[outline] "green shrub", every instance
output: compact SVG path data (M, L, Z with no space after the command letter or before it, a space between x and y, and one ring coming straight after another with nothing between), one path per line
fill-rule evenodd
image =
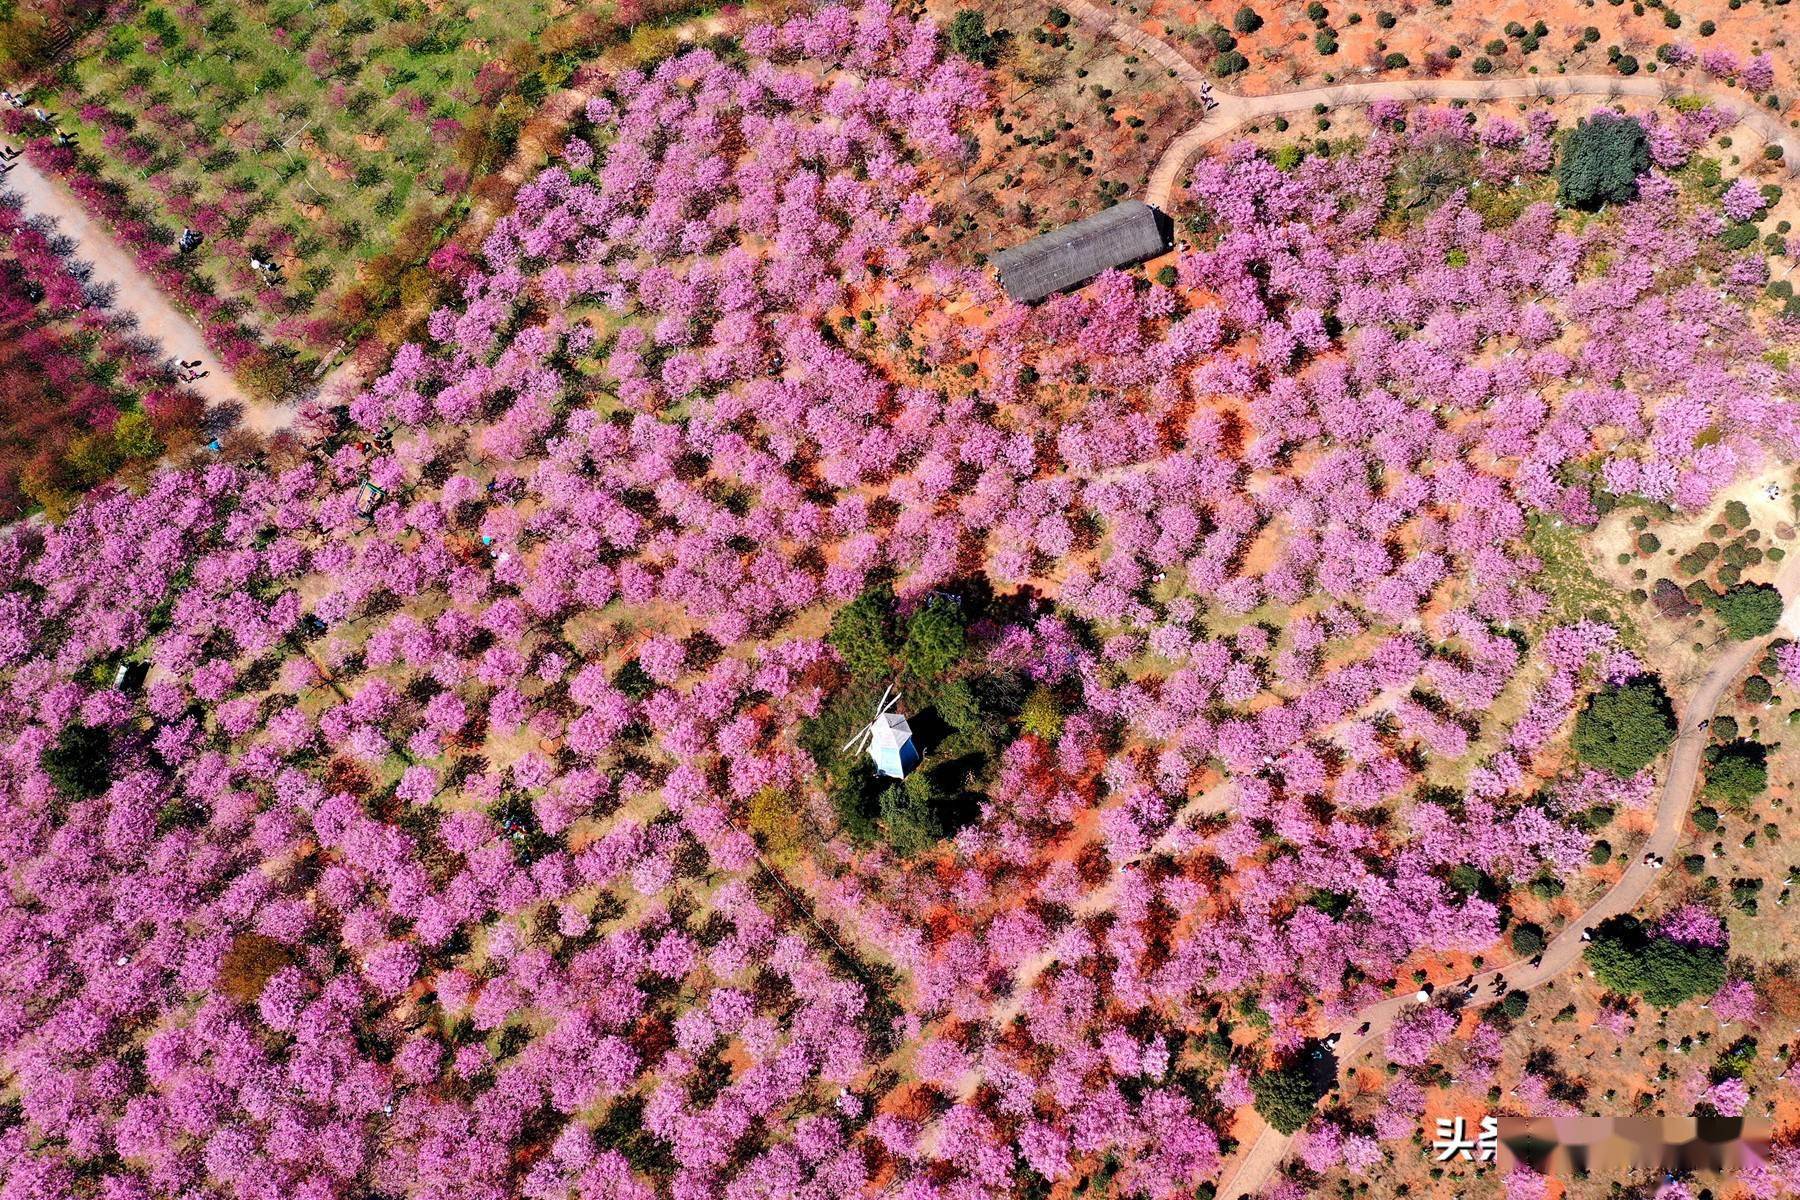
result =
M1644 554L1654 554L1661 549L1660 539L1653 533L1646 532L1639 535L1636 541L1638 550Z
M1324 1093L1315 1081L1313 1073L1304 1062L1297 1062L1284 1067L1267 1069L1258 1073L1252 1080L1255 1110L1282 1135L1292 1135L1307 1122Z
M1471 69L1478 75L1486 75L1492 72L1494 68L1492 62L1486 57L1476 57L1471 64Z
M1480 869L1469 863L1459 863L1448 873L1447 882L1451 889L1461 896L1466 897L1481 894L1488 886L1488 879Z
M1570 822L1574 827L1582 832L1592 832L1611 823L1617 813L1611 805L1597 805L1571 815Z
M958 603L951 598L933 595L914 613L909 622L902 655L910 672L919 678L929 680L941 677L960 661L966 645L965 623Z
M120 415L115 422L112 430L114 443L119 454L127 459L148 460L158 457L162 452L163 446L148 415L141 411L132 411Z
M987 28L982 13L974 9L961 9L954 14L947 31L948 44L953 52L978 63L992 67L998 48L997 40Z
M1702 793L1708 797L1738 807L1746 806L1767 788L1766 747L1752 741L1738 740L1712 748L1707 752L1706 781Z
M945 835L938 813L941 803L930 772L918 769L900 783L889 786L881 793L879 809L883 833L887 842L901 855L912 855L928 849Z
M1322 56L1328 56L1336 54L1339 47L1335 35L1327 29L1315 33L1314 44L1316 52Z
M1246 5L1238 9L1233 19L1233 27L1240 34L1248 35L1254 33L1263 26L1264 20L1254 9Z
M1764 636L1773 630L1781 617L1783 603L1780 591L1769 584L1738 584L1717 596L1711 601L1729 635L1736 640L1748 640Z
M1675 725L1668 697L1654 676L1608 687L1592 694L1578 716L1572 745L1581 761L1624 778L1631 775L1653 761L1674 738Z
M975 734L980 732L984 724L982 706L969 679L957 678L946 683L936 691L932 706L950 727L960 732Z
M863 763L834 774L828 794L831 804L840 822L851 838L860 844L871 844L878 836L880 831L875 819L878 813L878 785L881 778Z
M1541 926L1530 922L1523 922L1513 928L1510 938L1514 951L1523 958L1530 958L1540 953L1546 945L1545 931Z
M1560 200L1569 206L1593 211L1606 203L1621 203L1636 196L1637 178L1650 168L1649 144L1643 126L1634 118L1609 118L1583 119L1564 137L1558 175Z
M1768 702L1773 697L1773 688L1769 680L1764 675L1756 674L1746 679L1741 692L1746 702L1755 705Z
M1721 948L1678 942L1653 933L1633 916L1624 915L1609 920L1596 927L1584 955L1598 982L1620 994L1641 996L1649 1003L1661 1008L1670 1008L1690 998L1712 996L1725 980L1725 951Z
M1388 70L1401 70L1410 66L1410 60L1401 52L1389 52L1383 60L1383 67Z
M1754 221L1738 221L1730 224L1720 235L1720 242L1727 249L1733 251L1743 250L1754 244L1759 236L1759 231Z
M898 648L895 632L894 599L891 588L884 584L869 589L834 615L827 639L842 658L853 676L860 678L887 672L891 667L892 659Z
M1395 28L1397 20L1394 14L1385 10L1379 10L1375 17L1375 23L1380 29L1387 30Z
M1214 75L1223 78L1245 70L1249 66L1248 61L1242 53L1232 50L1218 56L1213 60L1212 69Z

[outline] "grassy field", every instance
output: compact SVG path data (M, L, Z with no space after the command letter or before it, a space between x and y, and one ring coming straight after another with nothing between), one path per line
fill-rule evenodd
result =
M1527 540L1532 552L1544 563L1536 583L1550 595L1549 619L1558 622L1575 622L1587 618L1603 620L1618 629L1626 646L1637 650L1644 644L1626 596L1595 574L1576 530L1534 513L1528 525Z
M604 36L603 8L575 12L560 0L501 0L469 6L429 5L408 0L250 0L192 0L177 5L148 4L95 32L65 69L60 128L77 133L81 150L168 241L190 226L206 236L190 260L202 287L221 297L268 338L304 359L322 354L427 278L417 268L459 216L472 186L506 159L520 125ZM280 265L279 278L257 271L251 258Z

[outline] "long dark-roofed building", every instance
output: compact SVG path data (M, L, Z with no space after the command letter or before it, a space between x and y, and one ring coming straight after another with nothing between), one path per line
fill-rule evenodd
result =
M1161 254L1168 246L1160 214L1142 201L1129 200L993 255L1000 285L1012 299L1029 303L1082 283L1108 269L1124 266Z

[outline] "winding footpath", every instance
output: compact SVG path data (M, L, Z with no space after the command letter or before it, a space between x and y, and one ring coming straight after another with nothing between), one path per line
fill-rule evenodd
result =
M21 155L0 183L0 189L18 195L26 214L52 219L58 232L76 243L75 257L91 267L89 283L111 290L110 307L135 319L136 332L158 343L166 357L187 361L200 360L208 375L188 385L216 412L227 415L235 425L266 436L292 423L294 405L257 403L244 394L207 343L200 329L137 264L134 258L64 185L47 176Z
M1659 799L1653 828L1619 879L1596 902L1562 929L1536 960L1523 960L1472 976L1471 997L1462 1007L1484 1007L1512 990L1528 991L1554 979L1581 959L1584 933L1609 918L1632 911L1658 880L1659 870L1646 862L1646 856L1670 857L1679 842L1698 782L1701 760L1708 743L1706 728L1726 690L1766 648L1769 638L1730 644L1687 695ZM1236 1152L1218 1192L1219 1200L1243 1200L1258 1193L1281 1165L1295 1140L1265 1124L1257 1137ZM1398 1014L1415 1002L1413 994L1406 993L1361 1010L1327 1032L1340 1035L1337 1052L1340 1071L1345 1073L1364 1052L1378 1049ZM1800 618L1800 554L1786 560L1774 581L1789 606L1778 633L1790 633Z

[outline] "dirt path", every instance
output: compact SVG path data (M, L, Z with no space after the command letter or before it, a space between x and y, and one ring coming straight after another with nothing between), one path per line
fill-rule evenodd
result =
M1206 74L1168 43L1087 0L1066 0L1063 7L1091 30L1110 37L1167 68L1199 102L1213 105L1200 122L1176 137L1164 151L1152 171L1144 200L1166 212L1183 169L1202 147L1248 121L1264 117L1311 111L1315 105L1339 106L1365 104L1378 100L1423 101L1520 99L1585 95L1609 99L1628 97L1662 99L1679 94L1698 95L1765 139L1783 145L1789 163L1800 163L1800 135L1772 114L1732 93L1702 85L1676 84L1653 78L1594 75L1527 76L1496 79L1394 80L1345 83L1260 96L1240 96L1213 87Z
M1182 171L1203 145L1251 119L1310 111L1319 103L1330 107L1371 103L1378 100L1420 101L1521 99L1547 97L1592 96L1607 99L1630 97L1660 99L1673 94L1697 94L1755 131L1763 140L1782 145L1790 161L1800 161L1800 135L1764 110L1705 87L1673 87L1656 80L1597 75L1571 75L1540 78L1520 77L1496 80L1465 79L1352 83L1253 97L1239 97L1213 91L1215 106L1204 120L1175 139L1156 163L1147 189L1146 202L1166 211Z
M1152 171L1145 198L1148 203L1167 212L1182 172L1205 145L1258 118L1312 111L1318 103L1333 107L1368 103L1383 99L1410 101L1463 99L1485 100L1553 95L1575 95L1660 97L1664 91L1657 81L1598 76L1565 76L1552 79L1516 78L1497 80L1388 81L1335 85L1263 96L1241 97L1213 90L1213 108L1202 121L1178 136L1164 151Z
M1730 645L1687 696L1658 804L1653 829L1618 881L1593 905L1568 923L1536 960L1523 960L1475 975L1470 983L1474 993L1466 1006L1486 1006L1513 989L1527 991L1557 977L1582 957L1584 932L1611 917L1632 911L1659 878L1660 871L1645 860L1647 854L1667 858L1679 841L1698 781L1700 763L1708 741L1705 729L1725 691L1766 646L1767 638ZM1264 1188L1287 1154L1294 1139L1264 1125L1257 1137L1239 1150L1228 1165L1218 1193L1219 1200L1243 1200ZM1365 1009L1330 1030L1341 1037L1337 1050L1340 1070L1347 1069L1363 1052L1380 1049L1385 1034L1397 1016L1416 1000L1409 992ZM1786 562L1774 581L1789 603L1783 624L1800 617L1800 555Z
M264 435L289 426L293 418L293 405L253 402L243 393L210 348L197 325L137 265L131 253L90 214L74 194L20 156L0 185L20 197L26 214L53 219L59 232L76 242L75 257L91 266L90 282L111 288L111 308L134 317L138 332L157 342L168 357L189 361L198 359L208 374L190 385L215 410L234 415L239 426Z

